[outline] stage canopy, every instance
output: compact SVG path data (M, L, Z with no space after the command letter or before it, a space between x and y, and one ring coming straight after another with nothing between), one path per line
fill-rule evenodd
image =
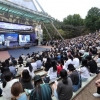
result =
M38 10L36 6L36 2L33 2L37 0L0 0L0 12L6 12L17 16L25 18L34 20L35 21L41 21L45 23L47 23L52 22L50 21L55 19L53 18L46 13L42 11L41 12L39 11ZM41 6L40 7L41 9Z

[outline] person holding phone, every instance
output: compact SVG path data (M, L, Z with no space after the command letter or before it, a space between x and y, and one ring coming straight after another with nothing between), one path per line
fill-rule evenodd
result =
M96 97L100 97L100 80L99 78L96 82L95 80L95 84L97 88L97 93L93 93L93 96Z

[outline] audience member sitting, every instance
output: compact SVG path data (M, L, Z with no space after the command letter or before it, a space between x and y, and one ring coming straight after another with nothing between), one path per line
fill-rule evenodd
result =
M95 83L95 84L97 88L97 92L92 94L94 95L92 96L96 97L100 97L100 79L98 79Z
M10 71L13 75L15 78L17 71L16 73L16 68L14 67L12 63L10 63L9 68Z
M59 77L60 76L60 72L63 68L63 66L61 62L61 61L58 60L57 65L57 76Z
M23 58L20 56L18 60L19 65L20 64L23 64Z
M100 63L100 54L99 52L98 57L96 61L98 63Z
M81 77L81 79L84 83L84 81L88 81L87 80L90 76L90 74L88 70L87 61L88 60L84 59L82 61L82 65L80 69Z
M73 85L73 92L76 92L81 86L81 81L80 83L81 78L78 72L71 63L70 65L69 63L68 68L69 72L68 73L70 78L71 78Z
M79 60L76 54L74 55L73 64L75 68L79 68L79 64L80 64Z
M9 71L11 71L8 69L10 68L5 66L5 62L2 62L1 69L0 67L1 73L1 79L2 83L4 80L4 72Z
M31 61L31 66L32 66L34 71L37 70L37 63L34 61L36 60L32 58Z
M36 60L37 65L37 69L41 69L42 65L42 62L38 56L37 58L37 62Z
M32 57L31 59L30 54L26 59L27 62L31 62Z
M43 84L42 80L40 75L36 75L34 78L34 85L35 87L33 91L31 92L29 100L52 100L51 95L52 97L52 90L50 86L48 85L50 84Z
M12 100L14 99L15 100L28 100L28 98L24 92L23 94L23 88L21 83L20 82L16 82L12 85L11 90L11 94L13 95Z
M24 70L23 71L21 77L20 76L19 80L21 83L23 87L23 89L33 89L33 85L31 79L31 77L28 70L26 69Z
M27 61L25 68L23 68L28 70L31 77L33 80L34 74L34 70L30 63L28 62Z
M21 56L23 59L24 61L26 58L26 57L23 53Z
M14 57L12 60L13 65L16 66L17 64L17 62Z
M90 55L86 57L86 58L88 62L87 65L88 63L88 68L91 75L95 75L93 74L97 73L97 63L93 60L91 56Z
M2 89L0 87L0 98L2 95Z
M71 80L67 75L67 71L64 69L63 68L60 72L60 77L61 75L62 80L57 83L56 81L55 84L53 86L54 92L54 96L58 98L60 100L70 100L73 94L72 81Z
M57 77L57 69L56 62L54 61L51 62L51 67L48 71L48 75L47 73L48 77L49 75L50 81L55 81Z
M66 72L69 64L73 64L73 58L70 54L68 57L68 59L65 63L64 66L64 70L65 68Z
M2 88L1 88L3 92L2 94L4 99L2 100L11 100L12 95L11 94L11 88L12 84L18 81L18 79L12 79L12 75L13 76L11 72L10 71L6 71L5 73L4 71L4 79L6 80L3 81Z
M48 71L50 69L51 65L51 60L48 56L46 63L44 64L45 70L46 71Z

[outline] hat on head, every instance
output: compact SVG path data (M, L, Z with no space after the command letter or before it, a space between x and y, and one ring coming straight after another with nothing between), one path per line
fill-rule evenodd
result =
M40 75L36 75L35 77L34 75L34 81L37 81L41 79L41 76Z

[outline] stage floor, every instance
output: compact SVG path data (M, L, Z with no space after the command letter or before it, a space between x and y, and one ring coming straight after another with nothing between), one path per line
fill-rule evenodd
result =
M52 48L51 46L34 46L32 47L28 48L30 49L25 49L23 48L10 50L4 51L0 51L0 60L3 61L8 58L11 56L9 55L11 55L16 58L17 58L22 54L26 55L29 54L27 53L32 54L32 52L39 52L37 51L41 52L47 49L48 50Z

